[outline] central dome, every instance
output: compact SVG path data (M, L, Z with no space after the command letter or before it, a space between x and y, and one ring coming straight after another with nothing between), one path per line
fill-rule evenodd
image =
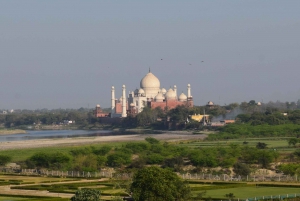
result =
M140 82L140 87L144 90L147 97L152 97L154 98L156 96L160 89L160 82L158 78L150 72L148 72Z
M141 81L140 83L140 87L143 88L160 88L160 82L158 78L150 72L148 73L147 73Z

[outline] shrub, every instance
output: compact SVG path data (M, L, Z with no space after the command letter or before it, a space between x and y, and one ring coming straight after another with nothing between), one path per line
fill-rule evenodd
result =
M12 158L10 156L4 155L0 155L0 165L5 165L10 162Z

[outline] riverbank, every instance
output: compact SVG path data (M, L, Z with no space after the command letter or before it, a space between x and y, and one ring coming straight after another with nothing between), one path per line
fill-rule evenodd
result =
M208 136L204 134L195 135L186 133L182 134L168 133L161 134L149 134L119 135L107 136L85 137L77 137L63 138L49 139L27 140L7 142L0 142L0 150L18 149L29 148L49 147L70 146L78 145L93 144L113 142L141 141L148 137L153 137L159 140L172 142L181 141L203 139Z
M18 129L7 130L9 129L1 129L0 131L0 135L4 135L17 134L23 134L28 133L24 130Z

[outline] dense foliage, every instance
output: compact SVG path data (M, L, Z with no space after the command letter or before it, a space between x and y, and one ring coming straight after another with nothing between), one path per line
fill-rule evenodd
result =
M69 163L70 159L70 157L64 154L58 152L53 154L52 154L41 152L37 153L36 153L26 160L26 163L29 168L49 168L57 170L63 169Z
M84 188L76 191L74 196L69 200L73 201L100 201L101 192L99 190L87 188Z
M193 106L195 107L178 106L172 109L165 108L165 110L158 108L151 109L147 107L144 108L143 111L135 116L129 116L122 120L122 127L128 128L143 127L147 127L155 129L188 129L199 128L200 124L197 122L190 119L190 115L199 114L203 114L205 110L207 113L211 115L210 119L214 116L225 115L226 113L226 107L216 105L212 108L205 106ZM171 122L171 125L166 124L166 121Z
M81 108L77 110L73 109L67 110L62 110L64 109L50 111L46 110L39 111L35 111L27 112L29 111L21 112L16 112L4 115L0 115L0 124L3 124L7 129L12 127L17 128L23 128L25 126L30 126L42 124L44 125L63 124L64 120L68 120L75 121L77 125L83 126L88 124L92 124L98 122L97 118L93 117L92 110L89 110Z
M260 125L242 124L230 124L222 128L220 128L220 132L216 135L209 135L208 140L228 139L241 138L263 137L291 137L300 136L300 124L290 124L272 125L264 124Z
M276 109L268 108L264 111L260 112L255 112L251 113L241 114L237 116L237 119L244 123L248 123L253 126L265 124L271 125L292 124L300 124L300 109L294 110L279 111Z
M145 142L131 142L125 143L121 146L115 147L104 146L97 148L90 146L82 148L72 149L69 154L63 154L58 152L54 154L42 153L36 153L26 160L26 164L28 168L44 168L56 170L95 171L103 167L130 168L141 168L147 165L160 165L161 167L180 172L185 172L184 167L188 165L194 165L199 172L203 168L223 167L224 168L234 167L236 163L249 165L253 164L257 164L261 167L266 168L279 157L278 152L267 148L263 149L244 145L231 144L227 147L220 146L203 148L191 148L183 146L172 145L167 143L162 143L156 139L148 137ZM247 170L240 170L245 167L242 165L235 167L237 175Z
M0 165L5 165L11 161L13 159L9 156L5 155L0 155Z
M138 170L134 176L132 184L130 189L133 194L133 198L137 201L174 201L172 200L182 201L187 200L190 196L190 189L188 185L183 181L173 172L168 169L162 169L158 167L153 166L151 167L146 167Z

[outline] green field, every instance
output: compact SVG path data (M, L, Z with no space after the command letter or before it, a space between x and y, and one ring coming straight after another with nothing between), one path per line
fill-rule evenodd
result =
M235 139L226 140L214 141L203 141L197 140L182 142L177 145L182 146L187 146L192 148L205 147L226 147L231 145L229 144L234 144L241 145L241 146L245 145L244 142L246 142L248 146L253 147L255 147L258 142L265 143L267 144L267 148L272 149L274 149L285 152L290 152L294 151L297 147L289 146L287 141L291 138L286 137L282 137L278 138L271 137L269 138L255 138Z
M60 152L61 153L65 154L69 154L71 150L79 148L82 149L86 147L94 146L96 148L103 147L101 146L108 145L114 147L120 146L125 143L119 142L104 142L102 143L93 144L87 145L77 145L59 146L45 147L35 148L17 149L5 150L1 150L1 154L3 155L7 155L12 157L12 161L16 162L20 161L24 161L30 157L34 154L39 152L54 153Z
M261 187L255 188L257 187L241 187L235 188L221 189L207 190L206 193L204 197L221 198L226 198L225 194L232 193L234 194L235 198L239 198L242 199L266 196L274 196L290 194L300 194L300 188L294 188L274 187ZM193 192L196 193L198 192Z
M205 198L213 198L228 199L225 195L232 192L236 199L256 198L261 197L280 196L285 196L289 193L289 197L296 195L294 194L300 195L300 186L284 187L266 187L260 186L256 187L255 184L237 183L224 183L220 182L213 184L204 184L200 181L193 181L190 185L192 189L199 189L197 190L192 190L193 197L197 197L197 194L205 192L203 196ZM19 187L22 189L28 189L37 188L41 190L48 190L51 192L59 192L64 193L71 192L71 193L75 192L77 188L82 188L80 187L99 189L102 194L102 199L107 200L111 200L115 196L125 196L125 189L121 187L116 185L118 183L122 185L123 181L111 180L99 182L95 181L88 182L84 181L81 183L70 183L66 184L62 183L50 185L40 185L38 184L33 186ZM0 201L9 200L13 201L24 200L43 200L47 201L58 200L57 198L32 198L0 196ZM60 199L60 201L69 200L67 199ZM17 177L13 179L19 179L22 177ZM22 180L26 180L25 176ZM47 180L51 180L48 177Z

